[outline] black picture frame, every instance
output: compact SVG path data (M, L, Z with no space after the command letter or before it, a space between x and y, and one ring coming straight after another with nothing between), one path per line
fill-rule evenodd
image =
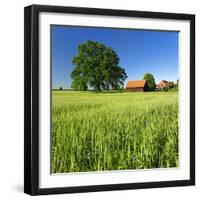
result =
M55 194L66 193L89 192L101 191L118 190L135 189L180 186L195 185L195 15L187 14L164 13L158 12L151 12L119 10L104 9L73 7L49 6L45 5L32 5L24 8L24 14L24 192L31 195L38 195ZM73 187L39 188L39 12L60 13L65 13L88 14L92 15L115 16L135 17L160 19L183 20L188 20L190 23L190 134L190 180L165 181L157 182L134 183L101 185L83 186Z

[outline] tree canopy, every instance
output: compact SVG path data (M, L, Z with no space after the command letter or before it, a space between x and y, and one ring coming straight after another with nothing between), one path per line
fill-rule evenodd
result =
M144 80L148 81L147 82L147 86L149 91L154 91L155 89L155 85L156 87L154 76L150 73L145 73L143 79Z
M74 69L71 74L71 78L73 79L71 87L76 90L87 90L89 86L97 91L113 89L118 89L122 87L127 76L124 68L118 65L120 60L116 53L111 47L107 47L103 44L98 42L90 41L91 40L79 45L78 50L78 54L73 58L72 62L74 66Z

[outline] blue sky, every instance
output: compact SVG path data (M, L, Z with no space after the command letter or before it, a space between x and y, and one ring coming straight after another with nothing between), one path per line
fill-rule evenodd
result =
M103 43L104 45L112 47L120 58L120 64L125 70L128 76L125 82L125 86L128 80L142 80L144 73L149 72L153 74L157 84L162 80L176 81L178 78L178 32L156 31L125 29L98 28L90 27L79 27L61 26L51 25L51 45L52 79L52 87L55 88L61 87L66 88L70 88L71 82L70 74L74 67L72 64L73 57L77 55L78 51L77 52L78 45L89 40L97 41Z

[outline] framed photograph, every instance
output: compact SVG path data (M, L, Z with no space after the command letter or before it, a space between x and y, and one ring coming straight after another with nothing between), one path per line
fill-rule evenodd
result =
M25 70L24 159L24 192L33 195L101 191L179 186L195 185L195 16L190 14L183 14L87 8L35 5L25 7L25 25L24 29L25 41Z

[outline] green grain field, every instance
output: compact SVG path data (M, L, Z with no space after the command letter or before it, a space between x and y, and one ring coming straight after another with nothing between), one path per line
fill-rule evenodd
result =
M80 172L114 170L140 169L163 168L178 167L179 163L178 144L178 92L157 92L135 93L105 93L83 92L61 91L52 91L52 134L51 157L52 173Z

